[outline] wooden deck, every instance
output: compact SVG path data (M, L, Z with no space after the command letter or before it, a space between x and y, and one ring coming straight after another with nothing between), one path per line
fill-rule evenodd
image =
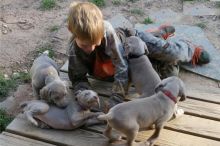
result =
M195 91L188 91L188 96L187 100L179 104L185 111L185 114L181 117L177 119L169 121L164 128L161 133L160 137L155 144L158 146L220 146L220 90L213 90L205 92ZM12 146L16 145L29 146L40 146L38 145L47 146L51 146L55 145L64 146L105 146L109 145L107 139L102 135L102 131L105 129L105 125L95 126L84 128L79 129L71 131L67 131L48 129L49 130L37 128L32 125L26 121L22 114L15 118L7 128L5 132L0 135L0 146ZM91 79L90 78L90 82L94 90L98 92L102 99L106 98L110 95L111 87L111 83L108 83ZM146 140L152 133L152 130L147 130L139 133L136 139L137 142L141 142ZM66 69L66 64L61 69L61 77L66 80L68 80ZM134 100L137 95L132 87L128 99L129 100ZM122 144L110 144L113 145L125 145L121 143Z

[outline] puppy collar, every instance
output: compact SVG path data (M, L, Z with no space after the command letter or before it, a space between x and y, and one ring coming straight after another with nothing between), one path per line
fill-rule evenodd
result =
M128 55L128 59L133 59L141 57L142 56L146 54L144 53L139 55L134 55L130 54Z
M168 97L175 103L177 103L177 99L170 91L166 90L162 90L163 93Z

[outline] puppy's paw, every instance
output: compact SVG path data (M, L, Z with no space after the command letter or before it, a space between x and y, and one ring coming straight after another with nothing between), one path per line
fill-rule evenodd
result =
M175 111L174 118L177 118L183 115L184 114L184 110L180 108L179 108Z
M153 146L154 145L153 142L152 142L148 140L145 142L145 146Z
M122 137L118 135L119 136L114 136L109 139L109 143L114 143L114 142L122 140Z

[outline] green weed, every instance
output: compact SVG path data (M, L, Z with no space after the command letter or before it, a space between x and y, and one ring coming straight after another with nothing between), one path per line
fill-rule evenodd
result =
M206 24L201 22L202 23L198 23L195 25L201 28L204 29L207 27Z
M55 26L51 26L49 29L50 32L54 32L59 30L59 26L57 25L53 25Z
M1 74L0 75L0 99L7 96L10 90L14 89L16 86L15 80L8 78L8 79L3 76L5 75Z
M47 44L44 45L39 48L38 47L37 53L40 54L48 50L49 52L48 56L51 58L54 58L55 54L54 50L53 50L51 45Z
M0 73L0 102L4 97L8 96L9 91L13 90L21 83L26 83L30 82L31 78L30 79L30 74L25 72L16 72L18 73L14 73L10 78L5 78L3 74Z
M118 5L122 4L122 1L124 0L112 0L112 4L114 5Z
M143 23L145 24L149 24L154 23L152 19L149 17L148 17L144 19Z
M90 2L94 3L96 6L101 7L105 6L105 0L90 0Z
M56 0L41 0L41 3L40 8L44 10L49 10L55 7L56 5Z
M129 11L133 14L137 14L141 16L145 15L144 14L144 11L141 9L136 9L138 8L134 9L133 9Z
M138 0L129 0L127 1L133 2L140 1Z
M6 113L5 110L0 109L0 132L4 131L7 126L13 119L13 118Z

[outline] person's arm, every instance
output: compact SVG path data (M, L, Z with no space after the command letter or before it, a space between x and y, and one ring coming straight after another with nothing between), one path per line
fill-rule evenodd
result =
M87 68L83 63L81 59L76 55L75 50L75 46L73 41L71 42L70 43L69 53L69 57L68 74L69 78L72 83L72 84L74 91L90 89L91 88L87 78L86 75L88 73L88 69Z
M122 96L124 97L128 87L128 65L123 46L115 32L114 28L112 26L109 22L105 22L106 32L106 52L110 57L111 55L112 62L115 67L114 84L113 82L112 92L112 96Z

